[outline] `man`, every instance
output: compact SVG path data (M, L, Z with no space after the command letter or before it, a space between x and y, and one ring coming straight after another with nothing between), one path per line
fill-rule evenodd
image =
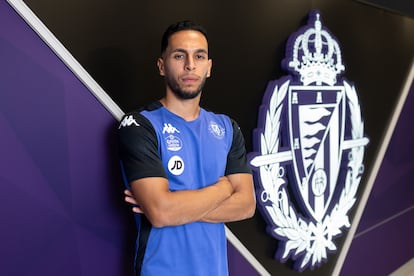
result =
M119 146L122 169L130 192L127 192L127 201L137 205L135 209L138 234L135 263L135 275L202 275L215 276L228 274L225 230L224 222L236 221L251 217L255 210L255 198L251 172L247 162L243 136L237 124L226 115L211 113L200 107L200 99L206 78L210 77L212 62L208 55L208 45L206 33L202 27L186 20L170 26L163 35L161 46L161 57L156 61L160 75L164 77L166 86L165 97L142 110L124 115L119 128Z

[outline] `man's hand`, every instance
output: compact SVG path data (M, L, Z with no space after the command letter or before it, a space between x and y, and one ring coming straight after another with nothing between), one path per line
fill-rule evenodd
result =
M131 191L127 189L125 191L124 189L125 199L124 197L125 202L129 203L133 205L132 210L135 213L141 214L143 213L142 209L138 206L138 204L133 195Z

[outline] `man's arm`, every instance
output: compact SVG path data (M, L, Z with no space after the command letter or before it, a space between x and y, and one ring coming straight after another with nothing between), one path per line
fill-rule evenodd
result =
M236 174L231 174L226 177L231 184L233 188L233 193L230 197L225 200L216 208L205 215L201 220L207 222L211 222L215 223L220 222L226 222L237 221L249 218L253 216L256 208L256 203L252 175L247 173L238 173Z
M180 200L180 205L173 206L173 208L163 207L168 209L164 215L169 217L163 219L165 225L175 225L197 220L214 223L223 222L228 222L241 220L252 217L254 215L256 204L252 178L251 174L233 174L226 177L222 177L216 184L200 190L188 191L168 192L175 195L176 200ZM142 206L130 190L125 190L125 201L133 205L133 211L136 213L144 213L148 216L147 208ZM214 198L214 192L208 188L221 184L226 184L221 182L226 182L233 186L233 193L225 199L221 200L225 195L218 191L220 187L215 190L220 198ZM191 213L182 211L189 209L191 210ZM138 184L139 180L133 183ZM167 214L172 211L174 214ZM202 196L201 200L198 196ZM166 181L166 179L159 179ZM161 208L157 210L161 211Z
M209 213L216 208L232 195L233 191L233 186L226 178L222 178L216 183L207 187L197 190L170 191L167 178L160 177L148 177L133 181L130 184L135 201L139 208L139 212L143 212L153 226L160 227L178 225L199 221Z
M232 119L233 135L232 145L227 157L226 172L225 171L226 177L233 187L233 193L231 197L226 200L217 208L208 213L203 219L203 221L214 222L225 222L236 221L252 217L255 211L256 202L255 201L255 195L253 181L250 168L247 162L245 144L244 138L238 124Z

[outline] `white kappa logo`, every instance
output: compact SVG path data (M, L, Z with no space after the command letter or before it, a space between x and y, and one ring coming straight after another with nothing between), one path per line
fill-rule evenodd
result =
M164 134L166 133L173 134L177 132L178 133L179 133L181 132L169 123L164 123L164 125L162 133Z
M121 127L132 126L130 125L140 126L135 120L132 115L128 115L130 116L126 116L121 122L118 129L120 129Z

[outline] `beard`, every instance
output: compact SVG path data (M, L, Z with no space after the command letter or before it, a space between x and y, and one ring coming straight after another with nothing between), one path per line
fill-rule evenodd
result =
M188 89L182 88L175 79L168 77L166 79L166 83L167 85L175 95L176 96L180 99L187 100L196 98L201 93L204 86L206 80L206 76L204 76L201 83L200 84L197 88L192 90Z

